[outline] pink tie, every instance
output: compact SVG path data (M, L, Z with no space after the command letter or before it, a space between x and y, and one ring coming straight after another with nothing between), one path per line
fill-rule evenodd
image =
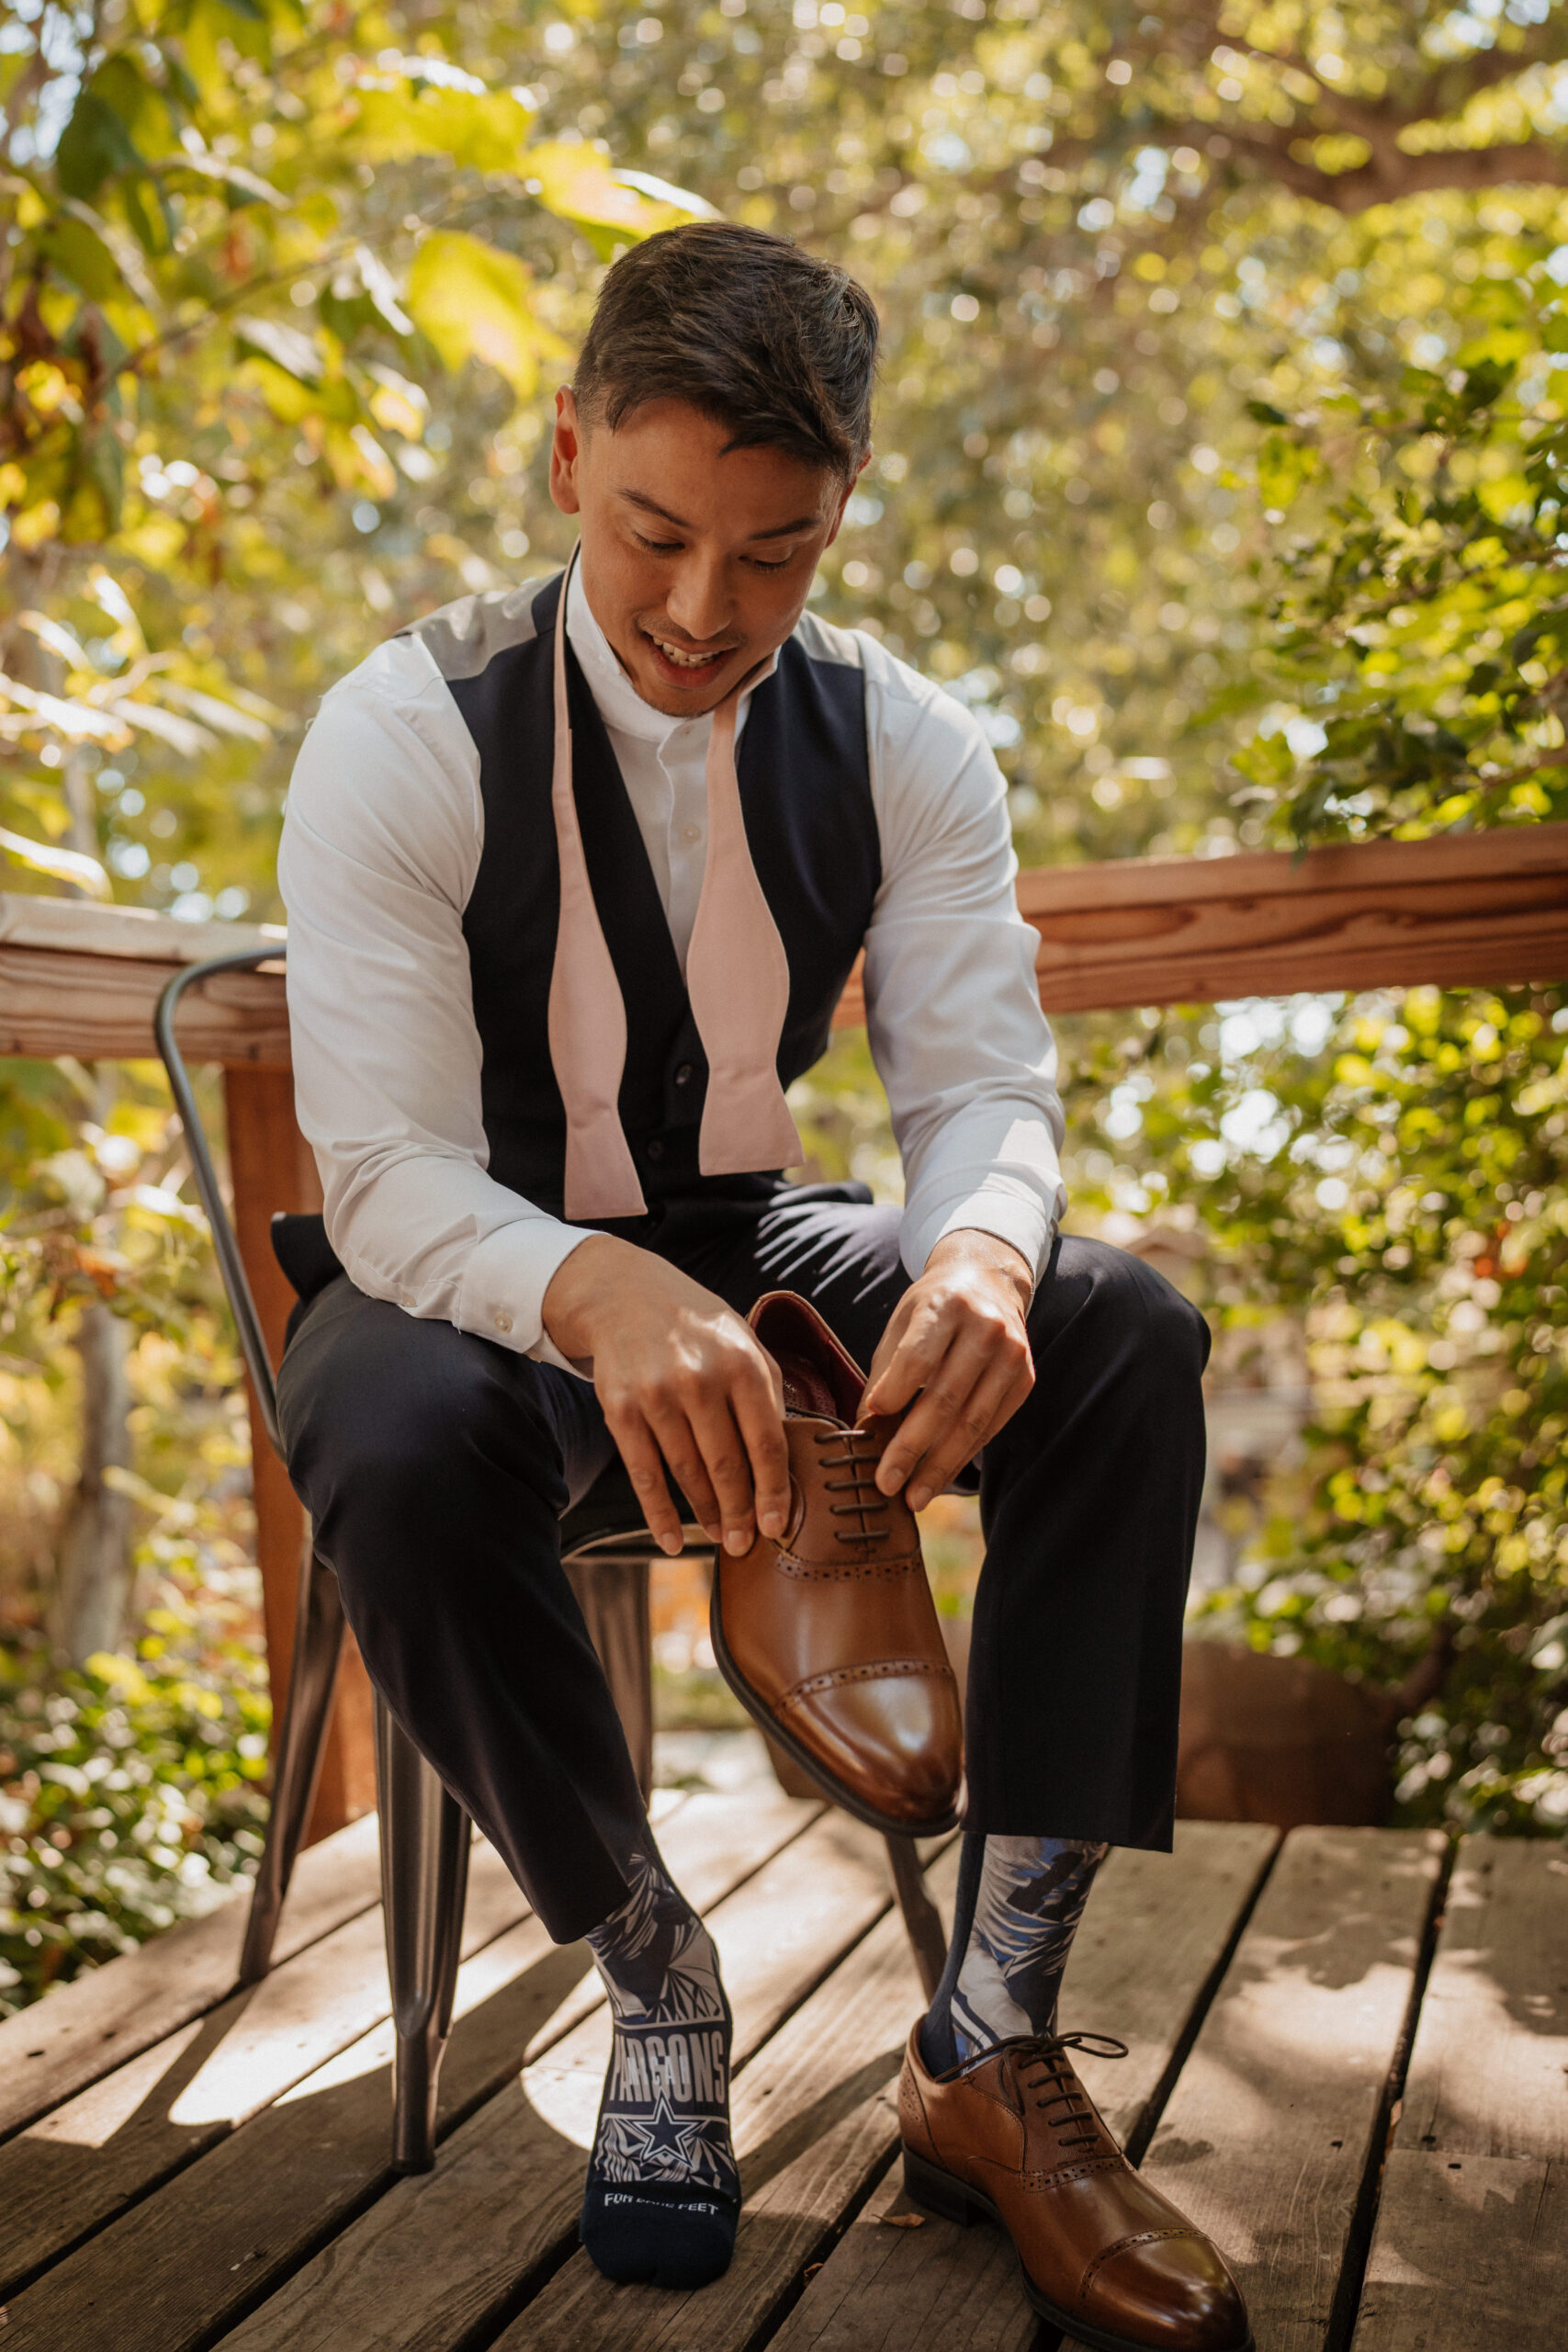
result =
M776 1051L788 1004L789 973L785 952L751 863L740 805L733 741L742 682L714 713L706 765L708 833L703 885L687 960L688 996L710 1069L699 1141L699 1167L704 1175L749 1172L800 1163L805 1154L777 1078ZM573 1223L642 1216L647 1207L617 1107L626 1047L625 1006L589 881L575 803L565 656L567 605L575 552L561 583L554 644L554 747L552 801L560 878L560 909L548 1006L548 1034L553 1069L568 1117L564 1214Z

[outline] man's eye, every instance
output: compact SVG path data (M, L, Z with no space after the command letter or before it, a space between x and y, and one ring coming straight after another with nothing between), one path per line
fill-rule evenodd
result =
M647 551L660 555L672 554L680 550L680 542L660 542L652 539L640 533L633 532L637 545Z
M765 573L777 573L786 569L794 557L787 557L777 560L768 560L757 558L750 559L753 568Z

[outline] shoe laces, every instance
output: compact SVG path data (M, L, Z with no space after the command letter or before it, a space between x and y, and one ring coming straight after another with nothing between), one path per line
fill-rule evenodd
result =
M1107 2059L1126 2059L1129 2046L1113 2036L1076 2030L1067 2034L1036 2037L1008 2045L1020 2088L1043 2111L1063 2147L1089 2147L1098 2144L1101 2131L1090 2101L1079 2082L1068 2053L1075 2051ZM1052 2109L1062 2110L1053 2118Z
M814 1441L819 1449L841 1442L848 1450L838 1455L820 1454L823 1469L843 1469L851 1473L846 1478L824 1480L827 1493L848 1493L853 1497L849 1502L829 1504L830 1514L837 1518L856 1518L860 1523L853 1529L835 1530L835 1540L849 1545L879 1544L886 1536L888 1499L875 1486L875 1474L881 1450L863 1451L861 1447L871 1443L860 1430L814 1430Z

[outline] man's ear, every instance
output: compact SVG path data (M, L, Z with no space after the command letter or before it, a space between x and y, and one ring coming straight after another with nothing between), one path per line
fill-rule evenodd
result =
M843 485L831 526L824 544L824 548L833 544L840 530L849 500L861 475L872 461L874 451L869 446L854 472Z
M558 390L556 398L556 420L552 439L549 481L550 494L558 510L570 515L581 511L578 476L584 439L573 388L567 386Z

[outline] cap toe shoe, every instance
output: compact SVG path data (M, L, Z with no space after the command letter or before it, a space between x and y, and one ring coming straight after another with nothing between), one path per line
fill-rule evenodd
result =
M931 2076L920 2057L917 2028L907 2049L898 2098L907 2184L914 2199L953 2220L989 2218L1007 2229L1021 2263L1026 2292L1034 2308L1096 2352L1250 2352L1252 2341L1243 2297L1224 2258L1204 2233L1127 2162L1077 2075L1069 2052L1080 2037L1042 2037L1006 2042L942 2075Z
M792 1500L790 1524L778 1541L758 1535L746 1555L717 1556L710 1622L716 1656L729 1683L754 1716L837 1801L877 1828L908 1834L933 1834L953 1826L962 1776L963 1734L959 1698L925 1574L915 1520L903 1498L882 1496L874 1477L890 1430L855 1425L864 1378L806 1300L773 1293L752 1310L752 1327L784 1375Z

